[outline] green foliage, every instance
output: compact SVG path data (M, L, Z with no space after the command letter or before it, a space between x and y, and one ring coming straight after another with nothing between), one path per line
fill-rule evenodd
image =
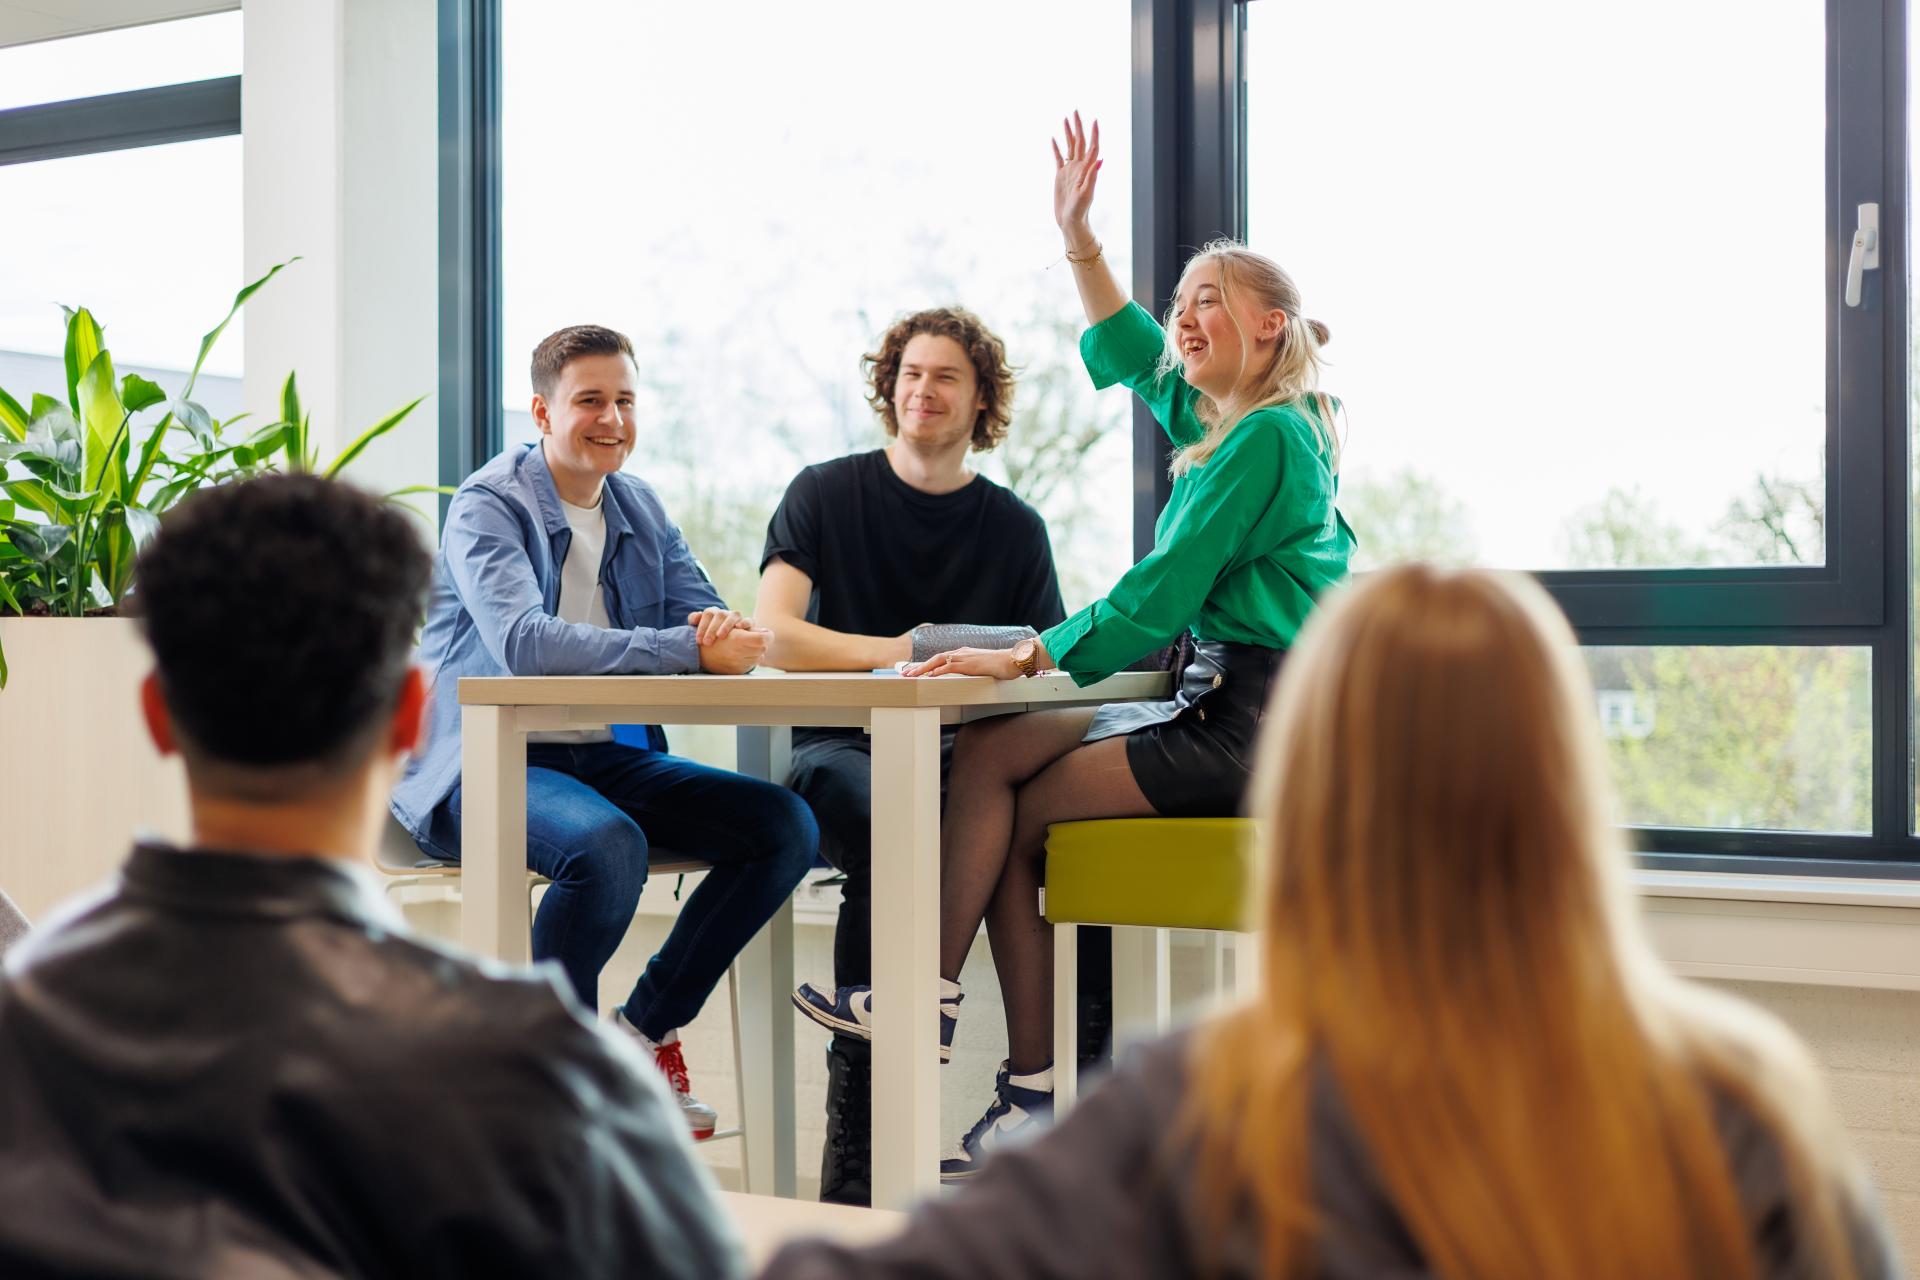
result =
M1609 726L1609 753L1628 822L1638 825L1856 832L1869 830L1872 762L1869 657L1863 648L1666 647L1588 651L1602 699L1625 693L1640 707L1638 733Z
M1354 569L1364 571L1407 560L1421 560L1446 565L1474 564L1479 555L1466 507L1432 478L1404 468L1381 479L1365 478L1341 486L1338 505L1356 531L1358 545Z
M134 559L169 509L199 489L275 470L317 471L331 479L375 440L398 426L421 401L417 399L375 422L323 469L309 448L310 416L301 411L294 378L285 381L279 420L242 435L235 430L244 414L218 423L191 395L207 355L245 302L289 263L281 263L238 292L226 317L203 337L195 364L178 396L170 397L156 384L133 373L117 380L101 326L85 308L64 308L66 402L37 394L28 408L0 389L0 613L75 616L116 609L130 589ZM0 688L7 682L4 654L0 652ZM438 489L424 485L402 493Z
M1855 832L1869 830L1872 761L1869 656L1863 648L1758 646L1662 646L1586 650L1600 700L1631 711L1606 726L1611 763L1623 806L1622 820L1635 825ZM1655 504L1638 490L1611 490L1602 501L1575 512L1562 533L1570 566L1621 567L1804 563L1824 553L1824 489L1817 479L1761 475L1728 508L1707 539L1695 539L1663 518Z

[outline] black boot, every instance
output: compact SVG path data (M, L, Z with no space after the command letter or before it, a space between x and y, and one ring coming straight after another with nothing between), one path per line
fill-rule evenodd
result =
M835 1035L827 1045L826 1136L822 1155L820 1201L863 1206L871 1203L871 1050L869 1043Z

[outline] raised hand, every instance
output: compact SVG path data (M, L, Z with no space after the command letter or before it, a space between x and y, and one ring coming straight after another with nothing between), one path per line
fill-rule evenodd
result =
M1056 166L1054 190L1054 213L1057 224L1068 239L1069 248L1081 247L1092 238L1089 219L1098 173L1102 163L1099 154L1099 123L1095 120L1089 137L1076 110L1070 118L1062 121L1065 134L1065 152L1058 140L1052 143Z

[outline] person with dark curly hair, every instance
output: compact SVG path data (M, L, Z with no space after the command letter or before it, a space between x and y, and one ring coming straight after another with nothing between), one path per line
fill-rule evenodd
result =
M869 398L890 440L886 447L807 467L791 482L769 525L755 616L775 633L766 661L787 670L865 670L890 667L912 657L912 631L921 623L963 623L1040 630L1065 618L1046 525L1029 504L968 466L970 455L991 450L1005 438L1012 418L1014 375L1001 340L967 310L943 306L899 318L866 358ZM870 740L860 729L796 729L790 785L808 802L821 828L823 853L846 876L834 947L835 984L846 986L870 981ZM822 1199L865 1204L869 1196L869 1043L857 1033L865 1010L809 1002L807 985L795 997L800 1010L837 1033L828 1045L827 1137L822 1160Z
M192 843L139 842L114 883L55 914L9 953L0 980L0 1274L11 1277L512 1276L739 1276L745 1264L664 1082L628 1040L584 1018L554 971L505 970L410 934L368 866L396 776L422 739L427 690L411 653L432 563L407 513L343 484L309 476L271 476L202 492L169 513L136 564L134 604L155 664L139 695L153 743L184 760Z

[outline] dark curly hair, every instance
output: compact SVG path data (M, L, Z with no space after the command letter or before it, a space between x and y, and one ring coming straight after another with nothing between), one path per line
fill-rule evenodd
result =
M959 307L943 307L920 311L901 318L882 336L878 351L863 356L870 388L868 401L881 416L889 437L897 435L898 423L893 401L902 356L912 337L922 334L946 337L960 344L972 363L984 406L973 423L972 450L990 451L1005 438L1012 415L1015 371L1007 362L1005 345L976 315Z
M132 606L156 661L159 687L190 770L215 769L223 779L279 772L290 786L339 776L362 764L376 746L400 694L431 571L430 557L406 513L348 485L308 475L273 475L203 491L170 512L136 563ZM285 789L262 777L237 785L263 799Z

